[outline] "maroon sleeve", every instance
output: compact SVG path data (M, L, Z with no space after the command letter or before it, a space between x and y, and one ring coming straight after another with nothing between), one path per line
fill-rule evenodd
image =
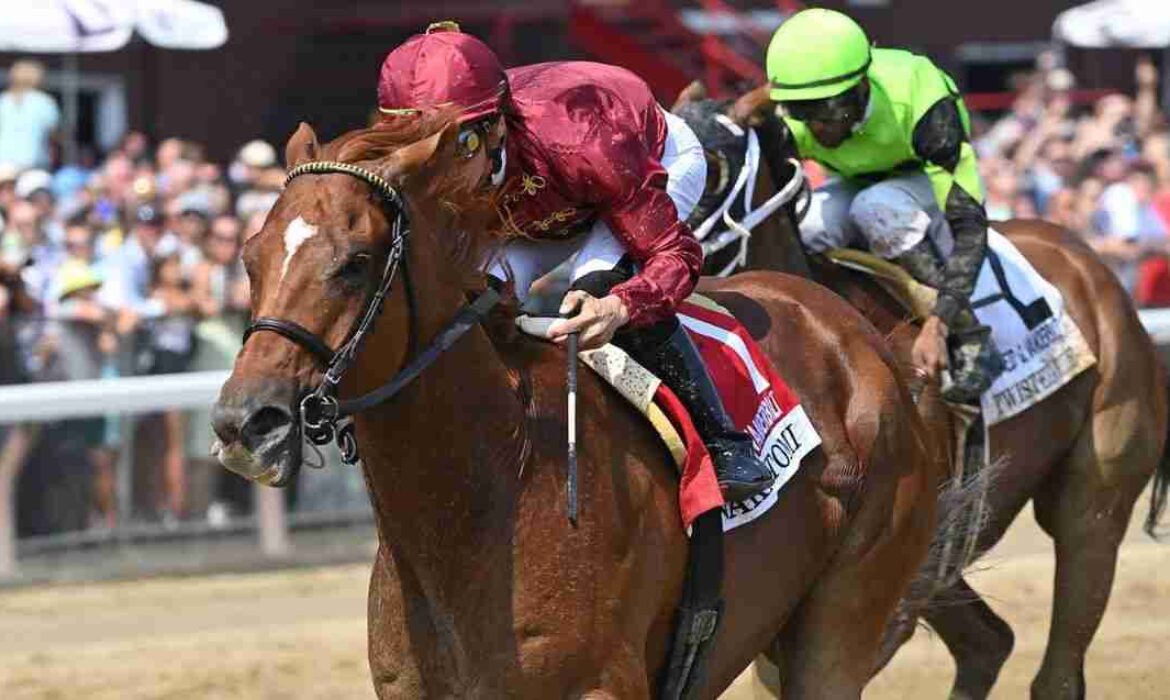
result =
M641 269L637 275L611 290L624 303L629 313L631 326L649 325L669 317L680 302L690 295L697 283L702 263L702 249L687 225L679 219L676 207L666 192L667 172L639 134L603 122L595 125L577 157L573 159L576 183Z

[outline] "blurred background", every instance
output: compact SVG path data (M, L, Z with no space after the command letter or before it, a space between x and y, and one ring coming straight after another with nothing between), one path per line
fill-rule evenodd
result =
M369 122L375 109L375 81L384 53L434 20L453 19L488 42L508 65L559 59L589 59L628 66L646 79L666 106L691 79L703 79L715 95L730 96L764 82L762 55L772 31L803 4L790 0L466 0L313 2L298 0L195 2L184 0L4 0L0 2L0 385L0 586L368 561L375 543L361 475L336 465L307 473L288 491L254 488L210 461L207 407L236 351L248 314L248 285L239 260L240 243L261 225L283 182L282 143L303 119L327 138ZM956 78L972 111L991 218L1043 217L1073 228L1104 256L1141 307L1170 306L1170 9L1164 0L1020 1L854 0L817 3L853 14L878 44L924 52ZM363 567L310 574L309 587L345 583L345 595L361 604ZM365 678L361 639L347 671Z

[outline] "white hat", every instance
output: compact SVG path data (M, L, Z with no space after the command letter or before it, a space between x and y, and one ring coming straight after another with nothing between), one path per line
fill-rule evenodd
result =
M1046 74L1046 87L1051 90L1056 91L1066 91L1072 89L1075 85L1076 81L1074 75L1068 70L1064 68L1056 68Z
M253 140L244 145L240 150L237 156L237 160L248 166L256 168L266 168L275 166L277 157L276 152L273 146L262 140Z
M36 191L45 190L52 191L52 177L48 172L38 169L33 169L25 172L17 177L14 190L17 197L22 199L26 199L33 195Z

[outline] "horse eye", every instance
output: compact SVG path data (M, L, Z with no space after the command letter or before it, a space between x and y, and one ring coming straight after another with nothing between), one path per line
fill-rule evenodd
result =
M353 281L365 275L371 256L367 253L358 253L351 256L337 271L336 276L347 281Z

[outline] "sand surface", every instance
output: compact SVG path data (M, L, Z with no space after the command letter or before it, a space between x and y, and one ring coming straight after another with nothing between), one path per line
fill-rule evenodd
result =
M370 698L365 655L365 596L367 564L259 573L36 587L0 591L0 698ZM1170 546L1148 541L1135 522L1125 543L1110 607L1087 659L1090 698L1165 698L1170 679ZM1026 510L999 548L983 561L983 567L970 580L1016 631L1016 650L1002 674L994 697L1023 698L1044 650L1051 599L1052 558L1048 541ZM865 693L868 698L946 698L953 668L945 647L927 631L920 631ZM723 697L740 700L756 697L747 674Z

